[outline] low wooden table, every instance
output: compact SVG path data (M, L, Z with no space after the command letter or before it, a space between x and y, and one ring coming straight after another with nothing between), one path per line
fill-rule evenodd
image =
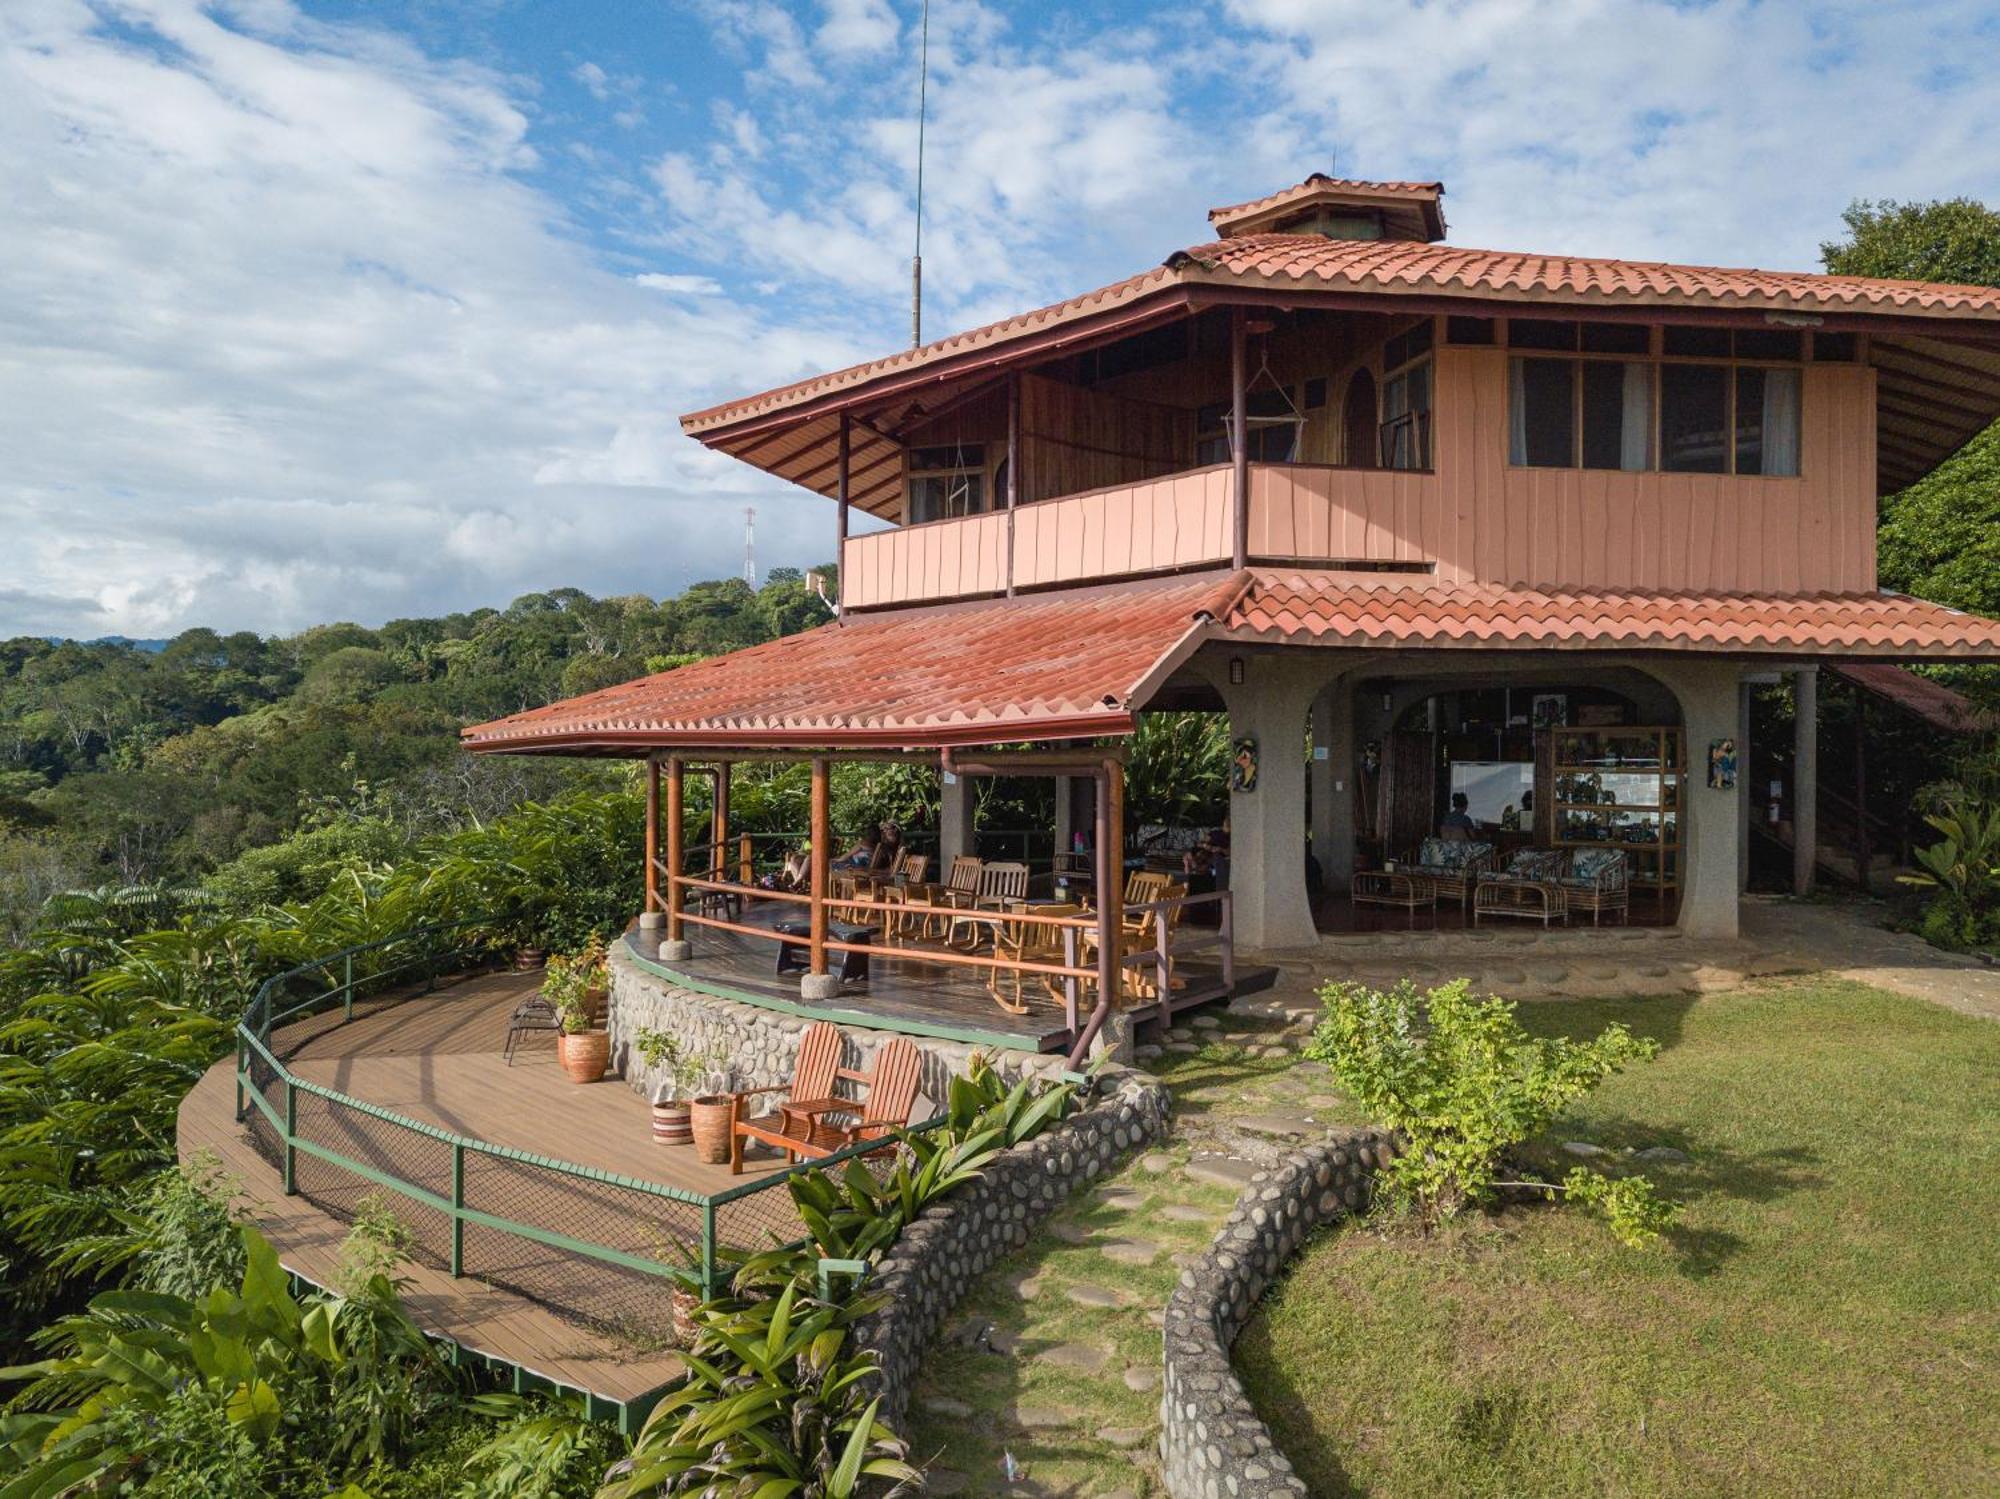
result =
M1406 908L1410 925L1413 929L1416 910L1427 908L1432 911L1434 925L1436 920L1437 892L1434 884L1425 876L1401 871L1370 870L1356 872L1351 879L1350 899L1356 907L1364 904Z
M1545 928L1557 922L1566 922L1566 905L1564 892L1558 882L1489 876L1481 879L1474 891L1473 913L1475 926L1484 917L1513 917L1540 920Z
M827 936L832 941L864 947L872 946L879 929L871 926L851 926L829 921ZM777 974L802 971L810 966L810 954L807 944L795 942L780 943L776 969ZM838 975L843 982L867 982L869 975L869 957L867 951L846 951L839 954ZM785 936L810 938L811 924L805 921L780 921L774 924L774 931Z

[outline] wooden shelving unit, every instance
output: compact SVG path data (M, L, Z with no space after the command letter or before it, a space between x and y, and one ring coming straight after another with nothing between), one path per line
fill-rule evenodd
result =
M1685 797L1685 748L1681 728L1666 726L1554 729L1554 840L1559 847L1616 847L1627 852L1634 887L1666 894L1679 889L1681 866L1680 811Z

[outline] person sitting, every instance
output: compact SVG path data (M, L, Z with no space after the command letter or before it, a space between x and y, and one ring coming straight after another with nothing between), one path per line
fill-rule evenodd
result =
M811 873L811 857L809 848L799 847L788 853L778 877L778 888L789 891L799 891L809 887Z
M869 868L873 870L884 870L893 869L904 848L900 827L893 821L885 820L879 825L877 841Z
M875 867L881 841L879 832L871 830L863 833L852 849L837 862L836 867L865 870Z
M1440 832L1442 836L1469 835L1475 830L1477 825L1469 813L1469 795L1464 792L1453 792L1451 799L1451 809L1440 822Z

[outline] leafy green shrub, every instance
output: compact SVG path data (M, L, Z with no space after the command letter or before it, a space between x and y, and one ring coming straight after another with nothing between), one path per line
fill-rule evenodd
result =
M2000 939L2000 805L1963 790L1924 819L1941 837L1938 843L1913 851L1923 873L1901 876L1904 883L1934 892L1926 906L1918 928L1929 942L1952 950L1990 946Z
M1653 1058L1658 1046L1614 1023L1589 1042L1532 1037L1517 1023L1513 1005L1496 997L1476 1001L1462 978L1420 994L1408 979L1383 992L1357 983L1332 983L1322 988L1323 1017L1305 1054L1328 1065L1338 1082L1372 1120L1400 1136L1404 1151L1380 1171L1379 1184L1387 1200L1411 1205L1427 1231L1471 1205L1492 1201L1507 1153L1551 1124L1566 1106L1630 1063ZM1602 1210L1622 1240L1637 1245L1656 1236L1670 1212L1641 1177L1606 1180L1580 1167L1562 1185L1540 1184Z

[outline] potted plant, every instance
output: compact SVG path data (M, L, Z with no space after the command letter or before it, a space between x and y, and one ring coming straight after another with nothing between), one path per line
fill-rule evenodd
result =
M709 1164L725 1164L730 1160L731 1137L736 1102L734 1096L727 1092L711 1092L697 1096L691 1101L690 1122L697 1159Z
M609 991L607 946L601 934L593 932L573 959L583 983L583 1001L593 1023L604 1018Z
M558 954L548 960L541 994L556 1010L560 1028L557 1040L557 1059L574 1082L587 1083L600 1079L609 1060L609 1034L596 1028L589 1000L592 978L589 968L577 959Z
M633 1039L633 1049L640 1055L648 1071L664 1066L668 1075L664 1085L652 1101L652 1135L655 1143L669 1145L688 1144L692 1138L691 1112L693 1096L701 1089L716 1059L711 1053L687 1049L675 1035L649 1028L638 1030Z

